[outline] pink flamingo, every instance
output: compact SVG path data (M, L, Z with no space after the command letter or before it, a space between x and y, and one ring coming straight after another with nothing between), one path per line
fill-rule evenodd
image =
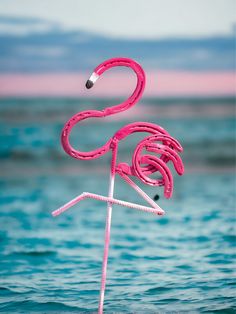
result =
M89 198L107 202L107 213L105 233L104 255L103 260L99 307L98 312L99 314L103 313L103 307L106 281L106 277L110 235L112 211L112 204L116 204L160 215L165 213L131 178L132 176L136 177L146 184L153 186L164 186L164 194L166 198L171 198L173 190L173 177L166 164L170 161L173 163L175 169L180 176L184 173L184 167L181 159L177 153L184 151L178 141L173 138L161 127L152 123L142 122L131 123L123 127L119 130L101 147L88 152L83 152L75 149L70 145L69 136L72 129L78 122L92 117L101 118L127 110L139 101L143 93L145 85L145 74L141 66L136 62L127 58L114 58L106 61L97 66L86 84L87 89L91 88L104 71L117 66L123 66L131 68L135 73L137 77L137 82L136 87L133 93L127 100L120 104L100 110L90 110L79 112L67 121L62 131L61 140L64 150L71 156L75 158L88 160L98 158L111 150L112 156L110 170L110 174L109 193L107 197L87 192L84 192L52 213L53 216L57 216L69 208L82 200ZM135 149L133 154L131 167L126 163L122 163L116 164L118 149L118 143L129 135L136 132L146 132L150 135L140 142ZM138 192L147 202L151 206L145 206L128 202L114 198L114 183L116 174L120 175L122 179ZM147 176L155 172L160 172L162 179L157 180ZM144 149L148 152L157 153L160 157L148 153L141 155Z

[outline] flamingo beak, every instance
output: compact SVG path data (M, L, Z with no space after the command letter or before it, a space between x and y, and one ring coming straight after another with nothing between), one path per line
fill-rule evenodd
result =
M85 85L87 89L88 89L92 88L95 83L99 77L99 75L97 73L93 72L89 79L87 81Z
M91 80L87 80L86 85L85 85L87 89L88 89L92 88L94 84Z

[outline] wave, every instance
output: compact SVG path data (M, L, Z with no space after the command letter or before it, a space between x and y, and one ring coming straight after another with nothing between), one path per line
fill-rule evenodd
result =
M53 255L58 254L54 251L50 250L36 251L37 250L33 251L19 251L9 254L10 255L22 255L34 257L44 257Z
M76 313L79 311L87 311L87 309L86 308L82 308L75 306L68 305L64 303L60 302L54 302L50 301L44 302L40 302L29 300L21 300L23 301L8 302L10 303L0 305L0 310L9 313L45 313L54 312L59 314L60 313Z

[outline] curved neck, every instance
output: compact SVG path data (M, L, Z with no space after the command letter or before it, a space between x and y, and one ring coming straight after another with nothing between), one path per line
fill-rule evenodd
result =
M124 111L128 109L138 102L142 95L145 87L146 78L145 77L145 73L141 66L136 62L128 58L113 58L108 60L107 60L95 68L94 73L99 77L103 73L112 67L123 66L130 68L135 72L137 79L136 87L134 91L130 97L128 99L121 103L115 106L109 107L105 109L104 110L105 115L109 115Z

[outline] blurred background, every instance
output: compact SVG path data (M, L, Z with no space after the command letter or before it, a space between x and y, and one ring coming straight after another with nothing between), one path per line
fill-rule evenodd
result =
M147 84L142 101L127 112L101 120L91 119L75 127L72 133L72 142L75 147L88 151L102 145L123 125L136 121L147 121L161 125L185 147L182 156L186 170L183 177L174 176L175 184L174 197L168 201L163 198L163 188L144 187L138 182L150 196L160 195L159 203L166 211L166 216L162 218L114 206L105 308L107 312L136 313L161 313L171 311L186 312L235 313L235 211L235 127L236 5L234 0L120 1L68 1L2 0L0 4L0 195L0 238L1 256L0 311L8 313L47 313L96 312L99 291L106 210L106 205L86 200L58 218L52 219L49 213L85 190L106 195L108 188L110 153L94 161L81 161L73 159L64 152L60 144L60 132L65 122L75 113L87 109L100 109L119 103L131 94L135 86L135 75L126 68L113 69L105 73L91 90L86 90L84 85L96 66L106 59L119 56L135 59L143 66L147 76ZM119 148L119 161L130 162L134 148L145 135L131 135ZM145 203L117 177L115 197L142 204Z

